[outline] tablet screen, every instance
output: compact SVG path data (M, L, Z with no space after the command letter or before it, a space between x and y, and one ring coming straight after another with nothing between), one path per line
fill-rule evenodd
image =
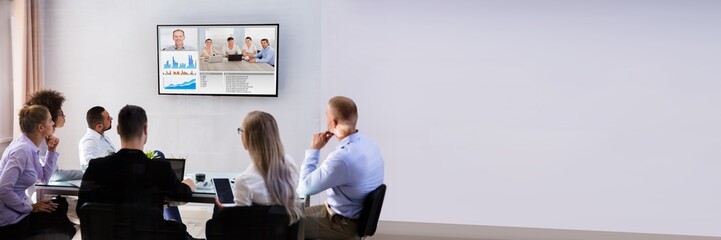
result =
M230 184L229 179L225 178L214 178L213 180L217 197L221 204L230 204L234 203L234 199L232 190Z

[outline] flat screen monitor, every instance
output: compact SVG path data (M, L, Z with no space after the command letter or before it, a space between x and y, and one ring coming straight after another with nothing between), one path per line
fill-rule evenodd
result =
M158 158L157 160L169 162L172 170L173 170L176 176L179 180L183 180L184 179L185 169L185 159L165 158Z
M278 88L279 42L279 24L217 24L215 25L157 25L158 95L211 95L234 96L256 96L277 97Z

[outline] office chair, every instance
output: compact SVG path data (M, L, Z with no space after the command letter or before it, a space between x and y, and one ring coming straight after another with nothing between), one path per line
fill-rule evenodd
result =
M372 236L375 234L384 199L386 188L386 184L382 184L373 191L369 193L364 202L364 206L361 212L360 218L358 220L358 236L362 238L368 236Z
M247 206L223 207L218 210L211 219L206 222L206 239L211 240L238 239L260 239L283 240L298 239L299 221L288 227L289 219L286 210L283 206L275 205L273 206Z
M89 202L84 204L80 207L79 214L81 225L82 240L95 240L100 239L105 240L146 239L151 239L184 240L186 237L185 233L186 229L184 225L173 221L166 221L162 218L162 214L161 210L157 209L144 208L131 205L119 204L97 203Z

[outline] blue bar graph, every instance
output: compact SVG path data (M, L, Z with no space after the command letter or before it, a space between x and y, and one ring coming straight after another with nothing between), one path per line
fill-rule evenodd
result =
M166 61L164 65L163 66L164 69L196 69L198 65L196 65L192 55L188 55L188 58L187 63L177 62L174 56L170 60Z

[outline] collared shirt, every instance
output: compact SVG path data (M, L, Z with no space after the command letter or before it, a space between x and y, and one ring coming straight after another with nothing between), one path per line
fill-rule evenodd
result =
M252 58L256 58L256 62L259 63L267 63L270 65L274 66L275 64L275 50L270 46L267 47L260 50L262 51L252 56L254 57Z
M54 170L56 169L58 152L48 151L43 165L39 160L39 149L24 133L22 135L14 139L5 150L0 161L0 226L4 226L17 223L32 211L32 203L29 197L26 195L25 190L39 181L43 183L47 183Z
M267 185L262 175L251 161L251 163L245 171L235 178L234 189L234 203L238 206L250 206L254 204L266 205L283 204L278 202L273 202L268 192ZM291 181L297 182L297 167L294 162L293 158L286 154L285 159L286 165L291 171Z
M232 48L229 48L226 43L224 46L223 44L222 53L225 55L236 55L241 54L241 48L236 45L233 45Z
M298 195L313 195L327 189L328 198L326 202L333 211L348 218L355 219L359 218L367 194L374 190L383 183L384 175L384 161L377 145L368 138L357 132L342 139L334 151L329 154L322 164L318 167L320 151L315 149L306 150L305 159L302 165L298 190Z
M78 145L79 149L79 159L82 171L83 170L84 172L87 168L90 160L93 159L107 156L113 154L115 151L115 149L111 142L108 140L106 136L100 134L93 129L87 128L84 136L80 140Z
M183 45L180 49L175 46L176 45L173 45L166 47L161 50L164 51L194 51L196 50L192 47L187 45Z

